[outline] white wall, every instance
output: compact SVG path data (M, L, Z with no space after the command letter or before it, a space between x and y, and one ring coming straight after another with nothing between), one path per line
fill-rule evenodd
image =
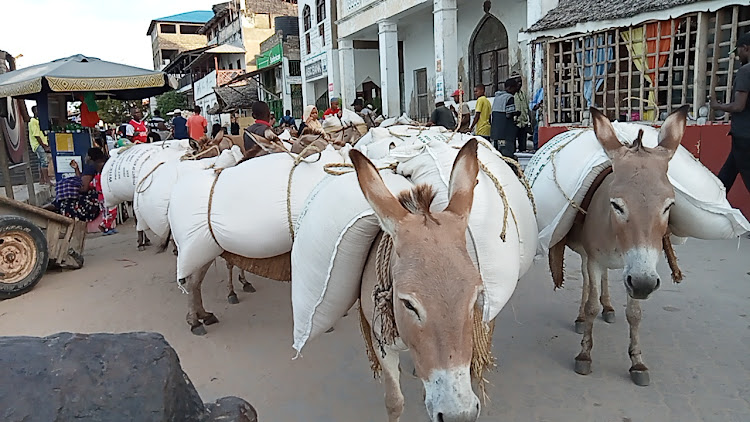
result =
M335 0L326 1L326 17L323 21L325 32L325 38L320 38L315 0L299 0L298 7L300 38L300 52L302 71L303 97L304 104L314 104L316 98L322 94L321 86L324 85L326 90L329 82L333 82L336 90L333 95L337 96L336 91L340 92L339 84L338 51L332 49L331 12L332 3L335 8ZM324 74L322 80L308 81L305 75L305 66L321 59L320 52L326 52L325 59L327 70ZM305 33L303 14L303 10L306 5L310 7L311 13L311 29ZM311 53L307 55L306 36L309 32L311 43Z
M428 108L427 114L431 111L434 105L435 77L435 55L433 25L433 16L431 10L410 16L398 23L399 39L403 41L404 79L404 112L416 117L417 111L415 77L415 69L427 68Z
M361 90L362 82L369 77L375 84L379 86L381 85L380 78L379 55L379 51L375 49L370 49L368 50L354 50L355 75L356 87L357 91Z

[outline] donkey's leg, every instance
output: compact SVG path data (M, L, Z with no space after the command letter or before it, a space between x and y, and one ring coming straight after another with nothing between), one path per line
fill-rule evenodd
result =
M639 301L628 296L627 300L626 317L629 324L630 332L630 344L628 350L632 365L630 371L631 380L637 385L641 386L645 386L649 385L650 381L648 369L643 362L638 333L639 327L642 317L641 307Z
M210 262L202 267L196 272L192 274L185 279L185 286L189 295L188 302L189 310L186 319L191 328L191 332L196 335L203 335L207 333L200 320L203 319L206 324L210 324L205 320L209 315L212 316L214 315L207 313L203 307L201 289L202 282L211 264Z
M402 413L404 408L404 397L401 390L400 385L399 355L397 351L386 349L385 357L377 350L376 355L382 369L382 373L385 384L385 403L388 414L389 422L399 422ZM374 338L372 344L377 344Z
M233 265L226 261L226 267L227 265L229 275L228 276L228 281L227 285L228 289L228 294L227 299L230 304L238 304L239 302L238 298L234 290L233 279Z
M139 230L138 232L137 230L138 240L138 251L145 251L145 242L144 240L145 234L144 232Z
M575 321L575 332L578 334L584 334L585 318L585 308L589 293L589 283L590 283L588 270L587 269L587 264L588 260L585 255L581 255L581 271L583 280L582 291L582 296L579 308L578 318Z
M256 290L253 285L249 282L246 279L244 270L240 268L238 268L239 272L239 280L243 287L243 291L250 293L252 293L256 292Z
M585 311L584 334L581 342L582 350L575 359L575 372L582 375L588 375L591 371L591 350L593 346L593 327L594 321L599 312L598 295L598 284L606 268L602 269L598 263L590 257L588 257L586 271L588 271L589 281L589 289L588 296L585 307Z
M602 313L603 319L608 323L615 323L615 311L611 304L609 291L608 278L608 271L605 270L602 275L601 282L601 291L600 302L603 308Z

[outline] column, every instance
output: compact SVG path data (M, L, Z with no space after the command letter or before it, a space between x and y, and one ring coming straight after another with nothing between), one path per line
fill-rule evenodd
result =
M383 98L382 107L383 116L392 117L400 115L399 62L397 24L391 21L383 20L378 23L380 65L381 83L381 90Z
M458 88L458 55L457 32L457 11L456 0L434 0L433 5L434 27L436 84L435 87L435 101L443 101L448 98L453 91Z
M356 97L356 86L357 84L355 76L354 51L353 41L348 39L338 39L340 75L341 85L340 89L341 95L341 108L347 107L353 102Z

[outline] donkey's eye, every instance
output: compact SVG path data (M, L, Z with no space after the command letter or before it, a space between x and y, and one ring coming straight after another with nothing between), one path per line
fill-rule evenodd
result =
M417 318L421 320L419 313L417 310L410 301L404 299L400 299L404 307L408 310L414 313L417 317Z
M624 214L624 209L617 203L613 201L611 201L611 205L614 210L618 213L620 214Z

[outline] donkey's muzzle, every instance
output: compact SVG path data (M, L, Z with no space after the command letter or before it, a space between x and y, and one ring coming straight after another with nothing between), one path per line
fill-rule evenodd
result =
M640 299L638 300L646 299L655 291L660 287L661 282L657 274L644 276L634 276L631 274L625 275L625 284L628 295L634 299Z

